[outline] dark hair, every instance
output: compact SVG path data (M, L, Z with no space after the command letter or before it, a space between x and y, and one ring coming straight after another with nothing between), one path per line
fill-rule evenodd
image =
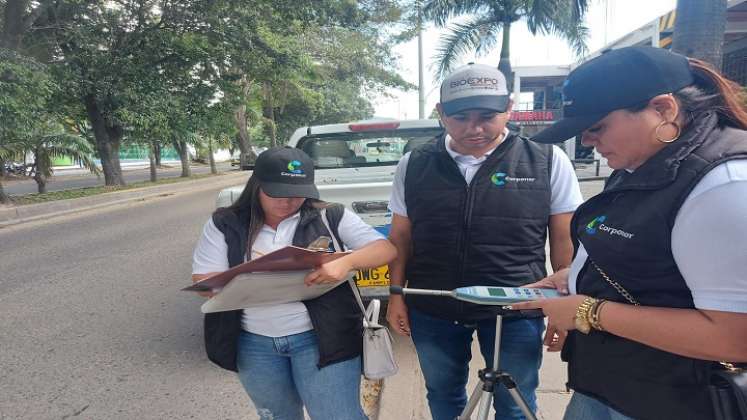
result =
M251 248L259 232L264 224L265 219L265 215L260 202L259 193L261 189L259 179L252 175L247 182L246 186L237 200L226 209L234 211L238 214L243 215L248 214L250 221L248 232L247 255L250 255ZM307 198L301 206L300 211L303 212L327 207L328 203L317 199Z
M689 64L695 80L693 84L673 93L680 105L685 121L685 128L699 114L706 111L713 111L718 114L719 124L747 130L747 110L745 109L744 96L739 85L723 76L708 63L694 58L688 58ZM646 108L648 101L626 108L630 112L639 112Z
M726 78L706 62L693 58L689 58L690 67L695 79L695 83L674 93L684 111L686 126L696 115L706 111L715 111L718 115L720 124L746 130L747 126L747 111L745 110L744 97L738 84Z

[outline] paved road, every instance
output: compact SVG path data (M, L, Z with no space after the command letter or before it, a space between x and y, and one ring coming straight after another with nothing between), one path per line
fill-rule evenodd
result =
M47 188L48 192L89 187L100 186L104 186L104 176L98 177L89 173L74 170L75 174L70 175L68 170L61 170L48 181ZM7 180L2 183L6 193L12 195L22 195L34 193L38 191L36 182L32 179L24 180ZM150 180L150 172L148 168L128 170L125 166L124 171L125 183L132 183ZM158 179L178 177L181 175L181 169L177 162L171 167L158 170ZM194 165L191 167L193 175L209 173L210 169L209 165ZM217 163L217 169L222 172L234 170L228 162Z
M200 298L177 289L189 283L192 250L202 225L211 212L216 190L180 194L111 209L0 229L0 415L0 419L253 419L254 410L234 376L211 366L204 357L202 348Z

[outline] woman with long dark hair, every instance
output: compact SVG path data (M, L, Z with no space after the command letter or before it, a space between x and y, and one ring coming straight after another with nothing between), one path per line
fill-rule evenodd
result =
M206 350L210 359L221 367L238 372L239 379L253 402L262 420L302 420L304 407L312 419L326 420L331 419L348 420L365 419L359 400L362 342L362 315L350 286L343 283L320 297L310 300L205 315ZM351 253L317 268L305 277L306 284L338 282L348 277L352 270L386 264L397 255L394 246L357 216L340 205L321 202L315 185L313 161L298 148L273 148L262 153L257 159L254 171L241 195L233 205L216 210L206 224L194 254L193 280L198 281L251 259L290 245L306 247L320 236L338 238Z
M564 118L534 139L543 142L562 141L580 134L584 145L594 147L614 170L603 191L580 206L571 221L576 250L572 266L532 285L571 290L571 296L511 305L513 309L541 308L548 317L546 344L558 350L565 332L569 332L561 353L568 363L569 385L575 391L564 417L572 420L637 419L711 419L715 417L707 387L709 374L719 361L747 362L747 152L747 118L739 88L702 62L663 50L646 47L630 47L609 52L578 67L570 74L564 87Z

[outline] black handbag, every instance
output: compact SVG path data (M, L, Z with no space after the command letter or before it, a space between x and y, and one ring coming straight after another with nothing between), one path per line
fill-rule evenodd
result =
M720 363L711 373L708 387L714 410L714 415L716 420L747 420L747 369L727 363Z

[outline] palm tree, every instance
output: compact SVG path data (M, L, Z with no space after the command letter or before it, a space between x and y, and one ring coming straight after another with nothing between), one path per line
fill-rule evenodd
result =
M722 48L726 23L727 0L677 0L676 18L672 46L672 50L690 57L701 59L710 63L720 70L722 66Z
M93 150L89 142L79 136L67 133L61 125L49 122L45 122L34 128L25 140L24 147L34 152L34 158L32 164L32 169L39 193L45 193L47 180L53 173L53 159L61 157L68 157L81 163L84 167L98 176L101 172L93 160Z
M428 0L424 8L424 15L441 27L446 26L450 18L464 16L463 20L450 26L446 35L442 37L441 44L437 51L436 75L442 80L452 69L460 55L474 50L478 54L486 53L496 46L499 32L502 32L500 60L497 68L506 76L510 86L513 80L510 59L510 30L513 23L525 18L528 29L533 34L551 34L560 36L568 41L576 54L580 55L587 51L588 28L583 25L583 18L588 7L588 0Z

